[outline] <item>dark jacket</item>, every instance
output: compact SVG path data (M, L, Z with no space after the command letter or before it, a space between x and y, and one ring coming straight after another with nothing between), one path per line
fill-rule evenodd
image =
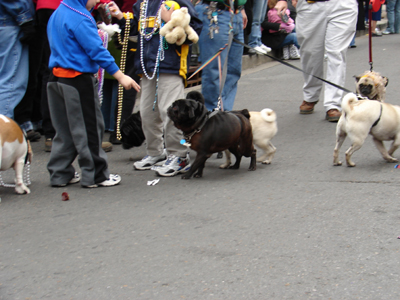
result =
M144 74L141 63L141 58L143 55L143 63L147 73L149 75L154 72L156 62L156 58L159 52L160 40L159 29L156 32L148 42L145 38L142 38L138 32L138 16L140 16L140 4L144 1L140 0L133 7L135 19L133 26L133 35L138 35L138 47L134 65L137 74ZM182 45L178 46L175 44L169 44L164 40L163 47L164 56L163 60L159 60L159 72L164 73L177 74L181 76L185 79L190 65L190 52L189 45L192 43L188 40ZM191 18L190 25L196 32L199 36L202 28L202 22L197 18L197 13L189 0L176 0L181 7L187 7ZM163 1L147 1L148 5L147 12L147 18L156 16L162 2ZM148 28L149 32L153 29L152 28Z

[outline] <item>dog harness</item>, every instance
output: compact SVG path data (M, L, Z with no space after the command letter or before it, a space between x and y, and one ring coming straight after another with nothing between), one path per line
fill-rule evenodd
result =
M382 115L383 106L384 105L380 104L380 114L378 119L376 120L372 126L373 127L377 125L380 120Z

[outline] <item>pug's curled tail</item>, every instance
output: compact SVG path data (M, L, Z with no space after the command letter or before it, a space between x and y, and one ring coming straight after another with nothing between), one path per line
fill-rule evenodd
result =
M341 108L342 106L342 111L346 114L347 114L353 110L354 104L355 106L358 102L357 96L356 95L352 93L347 93L349 94L346 94L342 101Z
M260 113L262 117L266 122L270 122L271 123L276 121L276 114L272 109L266 108L265 108Z

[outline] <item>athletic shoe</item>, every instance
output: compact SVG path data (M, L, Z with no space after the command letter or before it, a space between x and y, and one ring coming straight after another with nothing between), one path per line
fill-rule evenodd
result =
M257 46L253 48L256 53L261 54L267 54L268 51L260 46Z
M74 184L80 182L80 177L79 173L75 172L73 178L67 183L56 185L51 185L54 187L64 187L70 184Z
M156 169L156 174L159 176L167 177L171 177L176 175L180 173L184 173L188 171L190 168L190 161L188 155L186 158L182 158L174 155L169 155L167 160L164 164L164 165Z
M300 59L300 54L298 48L293 44L292 43L289 47L289 59L293 60Z
M164 149L163 153L161 155L157 156L152 156L146 155L142 160L138 161L133 164L134 169L139 170L149 170L154 165L164 163L167 158L166 150Z
M272 49L269 47L263 44L262 44L259 46L267 52L271 52Z
M114 186L119 184L121 181L121 176L117 174L110 174L109 179L99 183L92 185L87 186L83 186L83 187L88 188L107 187Z
M388 28L386 29L381 33L385 35L393 34L393 32L389 29Z
M289 60L290 56L289 49L289 45L287 45L283 47L283 55L282 59L285 60Z

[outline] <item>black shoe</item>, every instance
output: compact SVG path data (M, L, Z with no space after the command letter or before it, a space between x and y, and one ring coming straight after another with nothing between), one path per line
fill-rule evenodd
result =
M119 145L122 144L122 141L117 139L116 135L115 133L111 133L109 138L109 142L115 145Z
M27 139L32 142L35 141L39 140L41 136L40 133L33 131L35 130L31 130L26 133L27 135Z

